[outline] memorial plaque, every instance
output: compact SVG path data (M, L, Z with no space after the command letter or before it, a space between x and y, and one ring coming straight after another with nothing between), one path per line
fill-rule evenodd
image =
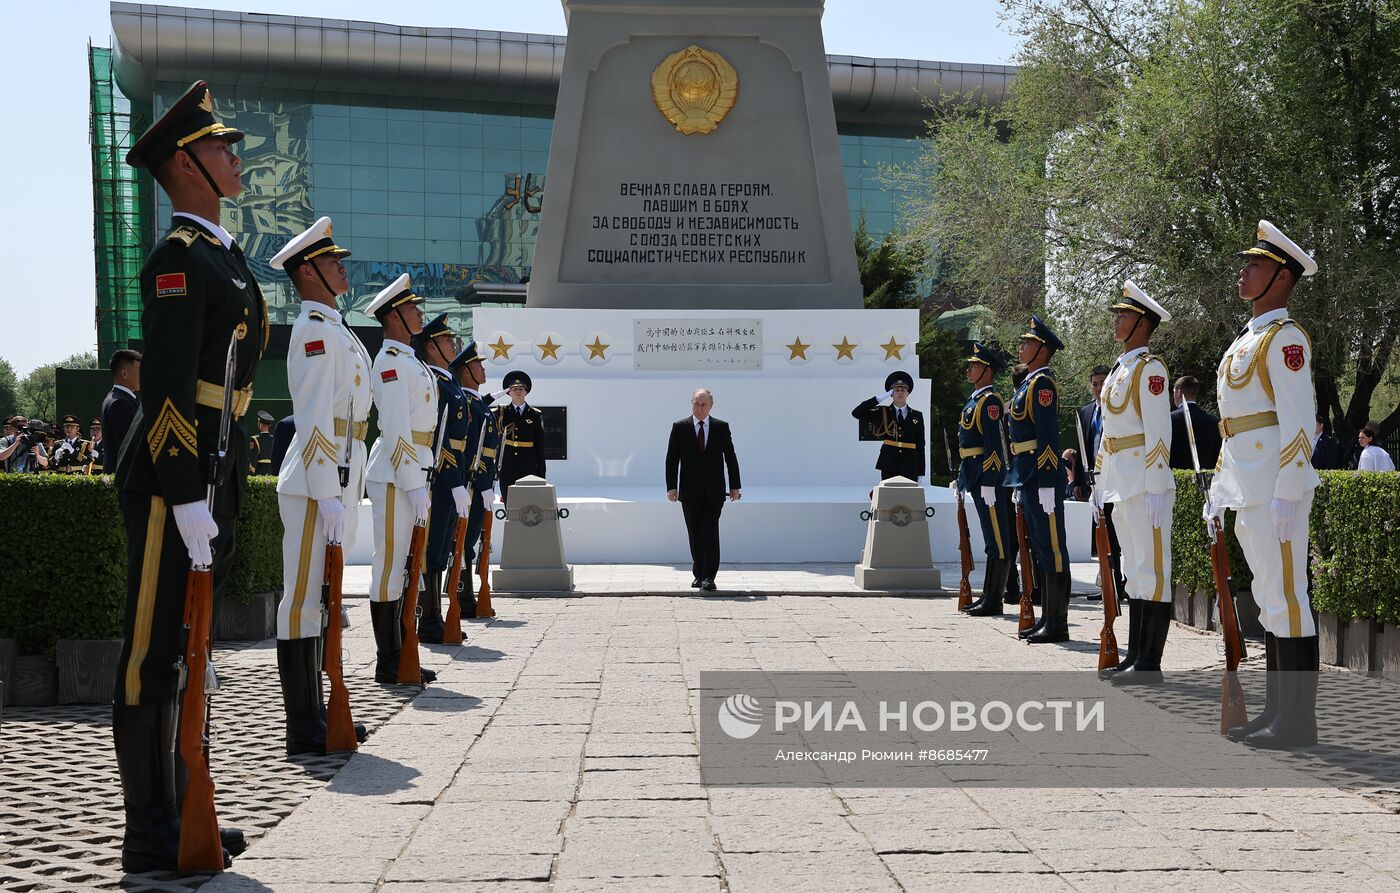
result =
M536 406L542 413L544 452L546 461L557 460L567 460L567 407L559 406Z
M636 318L634 322L634 369L652 371L761 371L763 354L762 321L756 318L738 319L718 319Z

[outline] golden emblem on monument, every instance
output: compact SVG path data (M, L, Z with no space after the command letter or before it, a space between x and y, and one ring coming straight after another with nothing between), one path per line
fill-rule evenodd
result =
M738 92L738 78L735 70L720 54L692 45L667 57L654 71L652 77L653 98L658 109L683 135L712 133L736 103Z

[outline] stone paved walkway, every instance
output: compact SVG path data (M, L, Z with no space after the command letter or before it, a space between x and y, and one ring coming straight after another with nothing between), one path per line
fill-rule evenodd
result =
M498 619L472 628L468 645L432 657L441 677L365 743L333 780L269 832L205 891L512 891L1037 890L1258 890L1263 891L1400 890L1400 816L1353 791L1328 789L1157 788L1152 790L957 788L931 789L707 789L699 773L696 707L699 672L706 670L1083 669L1092 665L1100 608L1075 600L1072 644L1031 648L1015 640L1015 622L958 617L949 598L863 598L714 595L497 599ZM1216 665L1216 638L1176 626L1167 652L1170 670Z

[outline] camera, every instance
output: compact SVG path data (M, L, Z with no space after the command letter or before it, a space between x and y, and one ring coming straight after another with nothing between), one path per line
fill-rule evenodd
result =
M26 447L31 446L33 441L33 431L27 424L19 429L17 436L17 441Z

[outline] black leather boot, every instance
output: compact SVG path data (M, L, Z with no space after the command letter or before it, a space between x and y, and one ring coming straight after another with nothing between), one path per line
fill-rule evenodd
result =
M303 638L290 640L277 639L277 662L286 717L285 730L286 754L325 753L325 725L321 718L318 681L319 668L316 664L319 638Z
M403 643L403 615L406 604L405 599L401 597L395 604L395 615L396 619L393 627L398 645L398 653L401 654ZM426 685L436 680L436 672L421 666L421 654L420 656L420 679L418 684ZM392 681L397 683L397 660L396 663L396 676ZM420 602L419 609L421 618L422 607Z
M1163 681L1160 662L1171 623L1172 603L1146 600L1139 600L1142 617L1139 650L1134 664L1111 676L1110 680L1114 685L1135 684L1154 684Z
M465 563L459 578L456 596L463 620L474 619L476 615L476 606L475 589L472 584L473 570L469 563Z
M1033 564L1032 568L1031 583L1033 587L1031 595L1032 604L1042 608L1035 624L1029 629L1017 632L1019 637L1024 640L1043 631L1048 619L1048 613L1044 610L1043 601L1043 575L1039 567Z
M425 570L424 577L426 584L425 591L420 593L419 602L422 608L418 621L418 633L420 641L427 644L442 644L444 627L441 603L442 571Z
M325 690L326 684L322 671L324 667L324 650L325 640L323 636L317 643L314 677L317 681L317 699L319 721L321 728L325 729L327 722L327 703ZM367 729L363 723L355 721L353 725L358 744L367 741L368 734Z
M983 597L967 610L968 615L981 617L1000 616L1004 613L1001 595L1005 586L1005 580L1010 562L1005 559L988 558L984 578Z
M1068 627L1069 572L1065 571L1060 573L1044 573L1042 624L1039 630L1026 637L1026 641L1031 644L1040 644L1064 642L1069 640Z
M1018 557L1014 551L1008 559L1007 579L1003 599L1003 604L1019 604L1020 596L1019 576L1017 565Z
M1226 736L1230 741L1240 742L1247 736L1268 726L1274 719L1278 711L1278 670L1276 637L1271 633L1265 633L1265 656L1266 682L1265 705L1259 716L1242 725L1233 727L1226 731Z
M394 684L397 680L401 638L399 624L399 614L402 598L394 601L384 602L371 600L370 605L371 622L376 644L376 665L375 678L377 682Z
M1128 599L1128 644L1125 656L1119 663L1112 667L1099 671L1100 678L1107 678L1132 666L1136 661L1140 644L1143 613L1141 600L1135 599Z
M113 705L112 730L123 797L126 822L122 847L122 867L127 873L177 869L179 840L179 811L171 746L174 742L176 713L173 703L162 705Z
M1276 640L1278 671L1278 712L1270 724L1245 737L1242 742L1253 747L1272 749L1284 749L1315 745L1317 740L1315 708L1319 665L1318 636L1302 638L1280 638Z

